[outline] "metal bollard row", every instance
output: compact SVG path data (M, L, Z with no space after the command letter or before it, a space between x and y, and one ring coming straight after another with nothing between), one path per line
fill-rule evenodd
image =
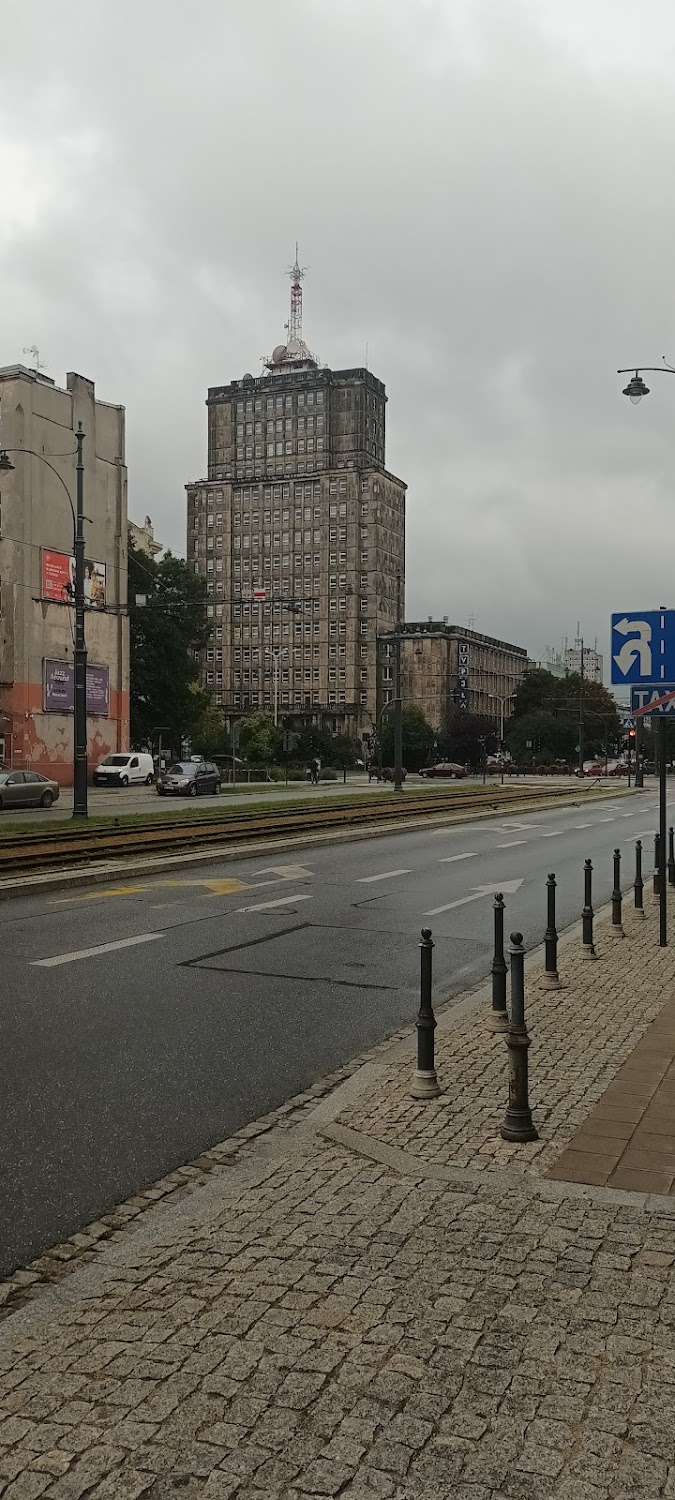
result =
M510 960L511 982L511 1007L509 1027L505 1039L508 1050L509 1072L509 1095L508 1104L500 1129L500 1134L504 1140L515 1142L525 1142L538 1139L538 1133L533 1122L529 1100L528 1052L530 1041L525 1021L524 952L521 933L514 931L511 935Z

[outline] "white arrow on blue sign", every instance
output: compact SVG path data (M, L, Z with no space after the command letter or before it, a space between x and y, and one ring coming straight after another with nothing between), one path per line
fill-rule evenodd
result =
M614 613L611 618L611 684L662 684L675 678L675 610Z

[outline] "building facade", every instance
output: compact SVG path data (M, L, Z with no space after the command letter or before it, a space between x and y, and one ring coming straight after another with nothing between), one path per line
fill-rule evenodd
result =
M0 441L15 469L0 475L0 749L3 765L38 770L65 784L72 784L73 758L74 633L73 566L74 519L69 501L76 506L76 432L80 421L84 430L85 594L86 604L88 755L90 767L108 753L129 747L129 658L127 600L127 485L124 408L96 400L93 382L69 373L63 390L41 372L16 365L0 369Z
M415 704L436 732L442 733L450 711L459 709L499 724L503 705L504 718L508 718L513 697L527 667L527 649L448 622L423 621L401 625L401 697L404 705ZM378 714L393 700L395 689L395 634L391 631L380 635L378 678Z
M405 484L385 469L385 387L365 368L335 371L320 366L301 338L302 272L295 258L287 342L274 350L260 377L247 376L208 390L208 477L187 485L187 559L206 580L210 635L204 655L203 682L228 717L257 709L320 723L333 732L354 732L372 722L377 702L377 635L393 626L404 585Z
M597 651L597 638L593 647L585 645L582 638L578 636L571 647L566 639L560 648L545 647L543 658L539 665L556 677L563 678L573 673L583 673L585 680L603 684L603 655Z
M128 532L129 542L137 552L142 552L147 556L153 558L159 555L163 549L164 545L155 540L153 524L151 518L146 516L143 526L130 520L128 524Z

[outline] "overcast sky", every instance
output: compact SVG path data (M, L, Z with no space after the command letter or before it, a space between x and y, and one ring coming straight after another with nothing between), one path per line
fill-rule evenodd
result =
M35 344L57 384L71 368L94 379L99 397L126 406L130 516L152 516L159 539L184 554L185 482L206 473L206 387L261 369L260 358L283 338L290 286L284 275L297 239L306 266L304 333L321 361L337 369L365 362L387 386L387 467L408 483L406 614L412 619L444 615L540 652L581 628L606 654L609 611L674 605L675 376L646 376L652 394L635 409L622 395L616 367L675 358L673 145L675 124L675 7L672 0L383 0L63 0L1 1L2 66L0 164L1 364L24 360L23 347Z

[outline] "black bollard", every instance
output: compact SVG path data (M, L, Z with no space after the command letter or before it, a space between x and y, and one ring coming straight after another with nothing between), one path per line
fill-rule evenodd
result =
M525 1023L524 1002L524 950L522 946L522 934L515 932L511 934L511 1014L509 1028L506 1038L509 1058L509 1101L500 1130L503 1139L516 1142L538 1140L538 1133L532 1120L528 1096L528 1052L530 1041Z
M593 937L593 919L594 915L592 905L592 873L593 869L591 859L586 859L584 867L584 906L582 914L582 958L592 960L597 958Z
M433 944L431 930L422 928L420 945L421 963L420 992L420 1006L416 1023L418 1036L417 1043L417 1068L413 1078L411 1089L412 1098L420 1099L431 1099L437 1097L441 1091L436 1075L434 1052L434 1032L437 1024L432 1006L432 960Z
M613 888L611 898L611 904L612 918L610 932L612 936L623 938L625 934L622 924L622 899L620 870L621 860L621 853L619 848L615 848L613 855Z
M653 883L653 894L657 899L659 896L659 890L660 884L659 877L660 855L660 835L656 832L654 840L654 860Z
M668 879L668 884L675 887L675 857L674 828L670 827L668 833L668 859L667 863Z
M546 881L547 899L547 928L545 934L545 972L541 982L543 987L552 988L562 988L557 966L557 952L558 936L556 926L556 884L555 873L550 873Z
M643 898L644 884L642 874L642 841L637 839L635 849L635 870L634 893L634 902L636 914L644 919L645 915L643 903Z
M492 1006L488 1020L488 1028L492 1031L506 1031L508 1027L507 997L507 968L504 952L504 902L502 893L496 893L493 906L494 918L494 954L491 967L492 979Z

